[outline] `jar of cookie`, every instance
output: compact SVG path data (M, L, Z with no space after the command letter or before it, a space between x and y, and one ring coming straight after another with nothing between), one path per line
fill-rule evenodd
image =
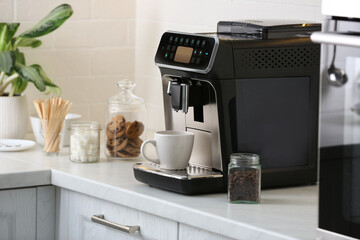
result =
M137 159L140 155L140 148L142 143L145 138L146 128L146 110L144 100L132 94L136 84L131 81L126 79L118 82L119 93L108 99L108 106L105 129L105 137L106 141L105 154L108 159Z

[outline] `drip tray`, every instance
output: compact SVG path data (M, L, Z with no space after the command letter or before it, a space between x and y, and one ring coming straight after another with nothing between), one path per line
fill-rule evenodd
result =
M133 167L134 171L135 178L139 181L148 184L152 186L171 191L190 195L195 194L199 194L219 192L226 192L226 185L223 173L195 166L190 166L185 170L169 170L161 169L158 164L143 162L145 163L135 163Z

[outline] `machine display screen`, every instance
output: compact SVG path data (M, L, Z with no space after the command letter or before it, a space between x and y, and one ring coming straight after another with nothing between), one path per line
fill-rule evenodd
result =
M189 63L193 53L193 48L189 47L178 46L175 54L174 61L177 62L188 64Z
M202 35L198 34L176 33L170 32L165 32L162 36L155 58L155 63L159 66L164 66L175 69L183 68L190 71L209 71L212 66L215 56L218 45L218 40L216 36L209 35L205 34Z

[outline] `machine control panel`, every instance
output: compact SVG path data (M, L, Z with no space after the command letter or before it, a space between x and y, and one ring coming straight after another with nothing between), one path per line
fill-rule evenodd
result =
M155 58L155 62L157 66L183 70L207 73L211 69L216 53L218 45L218 38L214 36L210 36L197 34L192 34L172 32L165 32L162 36Z

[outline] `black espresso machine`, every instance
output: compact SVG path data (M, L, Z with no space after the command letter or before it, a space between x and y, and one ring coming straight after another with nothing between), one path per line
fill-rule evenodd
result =
M317 168L320 46L311 42L309 38L310 34L321 29L321 24L302 23L280 23L276 21L239 21L237 22L218 22L218 33L193 34L168 31L163 34L155 57L155 64L160 68L162 79L166 129L187 131L195 133L194 145L188 169L181 171L171 171L160 169L158 165L151 163L135 163L134 173L137 180L155 187L185 194L198 194L227 191L227 172L230 154L240 152L259 153L262 170L261 182L263 188L317 183Z

